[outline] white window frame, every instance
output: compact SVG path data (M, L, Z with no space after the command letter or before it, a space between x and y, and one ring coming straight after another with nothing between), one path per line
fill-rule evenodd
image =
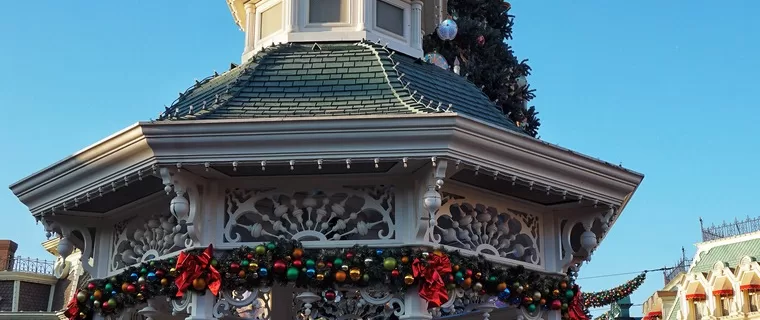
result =
M256 21L255 36L257 47L262 43L267 43L267 41L275 37L284 32L286 23L290 16L287 9L287 4L282 0L266 0L257 4L256 9ZM279 4L281 4L282 23L279 30L272 33L263 38L261 36L262 27L263 23L262 17L262 13Z
M372 23L372 29L382 34L403 42L405 44L409 45L411 40L410 38L411 20L411 4L400 0L372 0L372 13L371 17ZM386 3L397 7L403 10L403 35L399 35L391 31L379 27L377 23L377 1L382 1Z
M356 25L357 5L356 7L357 0L346 0L348 7L348 19L344 22L310 22L310 8L312 0L302 0L301 11L303 12L299 16L299 21L301 25L308 29L316 29L329 30L330 28L351 27Z

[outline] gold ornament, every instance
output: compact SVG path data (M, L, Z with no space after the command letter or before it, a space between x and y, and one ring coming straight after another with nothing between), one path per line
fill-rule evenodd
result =
M407 285L411 285L413 284L415 279L414 278L411 274L407 274L404 278L404 283Z
M201 278L197 278L192 281L192 285L195 290L201 291L205 289L206 289L206 283L205 279Z
M292 256L295 259L300 259L303 255L303 249L299 248L295 248L293 251Z
M142 293L138 293L136 296L138 300L143 300L144 298L143 294Z
M323 281L324 279L324 274L320 274L322 273L316 275L316 279L319 281Z
M259 267L257 263L250 263L248 267L249 271L254 271L258 270Z
M361 277L361 272L359 268L352 268L349 273L349 275L353 282L354 281L358 281Z
M169 280L166 278L162 278L160 283L161 283L162 286L167 286L169 284Z
M317 268L321 269L325 267L325 266L324 262L321 262L321 261L317 263Z
M482 277L482 273L478 272L475 274L475 278L478 279L480 279Z

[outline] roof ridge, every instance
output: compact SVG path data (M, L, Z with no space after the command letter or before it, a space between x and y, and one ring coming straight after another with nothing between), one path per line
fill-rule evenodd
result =
M430 108L414 98L414 94L409 91L408 86L404 85L400 78L402 77L395 68L395 62L390 56L390 54L386 56L381 56L379 49L384 50L388 53L389 51L386 47L377 48L377 44L371 42L366 40L363 40L355 45L364 47L372 51L372 52L377 58L383 72L384 77L394 95L402 105L406 106L411 111L417 113L436 113L443 112L434 108ZM388 68L383 63L383 58L387 59L393 67L391 72L395 73L394 79L398 82L411 98L419 107L414 106L402 99L401 94L394 86ZM433 111L431 112L425 112L427 111Z

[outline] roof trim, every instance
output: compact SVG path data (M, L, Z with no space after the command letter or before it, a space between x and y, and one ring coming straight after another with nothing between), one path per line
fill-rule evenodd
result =
M152 165L175 165L179 163L213 163L241 161L360 158L419 157L439 156L459 159L508 175L516 175L532 179L537 183L561 187L571 192L617 205L624 205L644 177L640 174L546 143L534 138L452 113L439 114L350 116L294 118L237 119L233 120L196 120L157 122L141 122L128 128L12 185L11 190L36 214L100 186L105 185ZM307 137L314 142L305 148L303 142Z

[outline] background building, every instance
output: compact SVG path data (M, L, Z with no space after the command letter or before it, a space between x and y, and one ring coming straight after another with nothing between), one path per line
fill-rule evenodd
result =
M760 218L749 219L722 224L718 226L702 227L702 242L696 244L697 251L693 259L682 258L673 270L665 273L665 285L662 290L655 292L643 305L644 319L693 320L722 318L727 319L760 319L760 266L756 260L760 255Z
M81 255L78 251L73 252L64 259L59 256L59 248L64 250L73 250L73 247L56 238L42 243L43 247L51 254L58 257L55 261L35 258L20 257L15 255L18 246L15 242L8 240L0 240L0 285L0 319L28 319L32 320L59 319L58 311L63 309L75 291L80 281L85 280L84 273L79 262Z

